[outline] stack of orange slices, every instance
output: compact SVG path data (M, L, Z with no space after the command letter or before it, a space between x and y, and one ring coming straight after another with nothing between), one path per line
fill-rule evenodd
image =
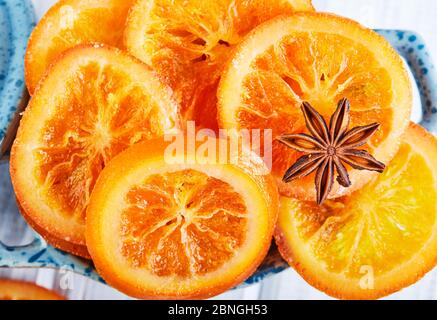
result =
M401 58L383 38L355 22L338 16L315 12L310 0L145 0L131 1L109 0L60 0L43 18L31 36L26 56L26 80L32 99L24 114L11 154L11 175L20 210L28 222L51 244L65 251L91 259L104 279L117 289L138 298L207 298L223 292L239 284L253 274L264 258L274 237L284 259L312 285L335 297L359 299L380 298L413 283L434 267L437 261L437 140L418 126L409 123L412 101L411 86ZM325 204L320 206L315 203L314 173L289 183L282 182L283 173L302 155L273 140L271 175L261 157L243 146L224 162L208 154L227 139L211 137L216 129L270 129L274 138L284 134L304 133L306 120L299 109L303 102L310 102L326 120L334 112L336 104L342 97L350 100L351 125L361 126L376 122L380 125L364 149L388 166L382 175L357 170L347 164L351 187L335 182ZM203 144L190 141L187 121L195 121L197 129L208 128L210 136L203 135L213 147L206 152ZM169 136L182 141L178 146L168 140Z

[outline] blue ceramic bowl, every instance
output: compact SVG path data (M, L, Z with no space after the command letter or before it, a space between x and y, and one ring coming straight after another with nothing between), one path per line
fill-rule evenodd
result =
M24 78L24 56L27 42L31 32L35 25L35 17L32 5L29 0L0 0L0 142L3 140L10 124L13 120L20 105L22 100L26 100L26 92Z
M421 123L426 129L437 135L437 83L435 77L435 71L425 44L420 36L414 32L393 30L376 30L384 36L406 60L416 81L420 93L423 119ZM86 261L56 249L47 244L41 237L37 236L33 242L29 245L18 247L5 246L0 243L0 266L9 267L45 267L60 268L73 271L99 281L103 281L96 272L91 262ZM275 247L272 247L267 257L256 273L240 286L245 286L259 281L270 275L277 274L289 266L282 260ZM15 202L14 195L9 180L6 163L0 167L0 198L1 208L10 208L10 214L19 215ZM11 119L14 107L11 106L5 119ZM20 82L16 81L19 90L23 89ZM22 67L22 61L17 61L17 66ZM8 181L2 183L1 179ZM8 202L3 207L3 202ZM0 215L8 213L0 212Z

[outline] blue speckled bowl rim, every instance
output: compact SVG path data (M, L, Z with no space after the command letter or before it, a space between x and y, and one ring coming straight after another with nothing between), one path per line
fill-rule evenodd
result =
M7 11L9 25L11 32L8 36L10 42L11 52L9 58L9 69L5 76L3 89L0 93L0 143L5 135L9 125L13 119L17 110L19 103L23 96L26 89L24 78L24 57L28 39L36 23L36 18L32 3L28 0L0 0L0 8Z
M406 60L414 76L421 96L423 119L420 124L435 135L437 135L437 84L435 76L435 70L432 62L431 57L421 36L416 33L411 31L393 30L375 30L380 34L386 38L392 45ZM30 245L20 247L10 247L0 244L0 267L47 267L72 271L103 283L105 282L96 272L91 262L78 258L54 248L46 243L39 235ZM289 267L287 263L282 259L273 245L267 257L263 263L253 275L237 288L241 288L260 281L271 275L277 274Z

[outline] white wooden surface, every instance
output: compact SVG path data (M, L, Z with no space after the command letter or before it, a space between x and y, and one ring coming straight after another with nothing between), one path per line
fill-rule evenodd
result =
M312 0L318 11L326 11L349 17L359 21L370 28L394 28L415 30L423 36L432 53L435 62L437 59L437 39L436 35L437 23L437 0ZM260 284L244 289L230 291L218 297L222 299L329 299L329 297L307 285L293 270L287 270L280 274L265 280ZM73 289L64 290L60 288L61 279L64 275L56 271L42 269L38 270L0 269L0 276L34 281L43 286L55 289L71 299L129 299L127 297L113 289L76 275L72 276ZM415 285L391 296L387 299L437 299L437 268ZM57 0L33 0L38 17L42 17L43 13ZM0 221L0 239L5 241L9 238L16 238L14 234L9 234L6 223L15 223L19 217L12 220ZM24 240L31 237L31 233L26 230ZM4 170L4 165L0 165L0 170ZM8 187L8 183L2 187Z

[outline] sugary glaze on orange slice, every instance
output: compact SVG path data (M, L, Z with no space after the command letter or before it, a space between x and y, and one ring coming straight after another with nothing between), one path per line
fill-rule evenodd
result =
M308 101L327 121L334 112L340 99L347 98L351 101L351 127L366 125L376 122L380 123L380 129L369 142L367 148L377 159L388 164L397 151L400 139L408 124L412 103L411 87L406 70L400 57L382 37L353 21L340 17L323 13L301 12L285 17L278 17L256 28L238 47L221 80L219 91L219 123L222 128L273 129L273 138L283 134L307 133L304 119L300 107L303 101ZM290 149L274 139L272 147L273 153L273 175L277 178L281 194L307 200L315 200L314 174L287 184L280 181L285 172L302 154ZM352 187L347 189L336 183L331 194L333 198L348 194L360 188L375 175L349 168L351 175Z
M11 175L18 201L32 222L47 231L48 235L76 245L84 246L85 213L91 192L99 174L111 158L128 147L143 140L160 136L178 127L177 104L172 100L170 90L161 84L152 71L140 61L115 48L97 45L84 45L68 50L49 71L24 113L11 154Z
M128 18L126 29L126 46L130 52L153 67L172 88L181 106L181 110L184 120L195 120L199 127L217 129L216 91L220 77L234 48L243 38L250 31L261 23L279 15L299 11L313 10L311 0L156 0L140 0L133 6Z
M281 201L281 208L275 238L282 256L312 285L332 296L345 299L371 299L386 296L416 282L437 264L437 139L422 128L412 124L407 131L399 152L383 174L359 191L345 197L328 201L320 207L311 202L306 202L284 197Z
M68 49L80 44L95 43L102 43L120 48L123 48L123 35L126 19L129 9L135 0L60 0L49 10L35 28L29 40L28 46L25 58L25 70L26 82L29 92L33 94L40 80L49 66L54 62L59 54Z

